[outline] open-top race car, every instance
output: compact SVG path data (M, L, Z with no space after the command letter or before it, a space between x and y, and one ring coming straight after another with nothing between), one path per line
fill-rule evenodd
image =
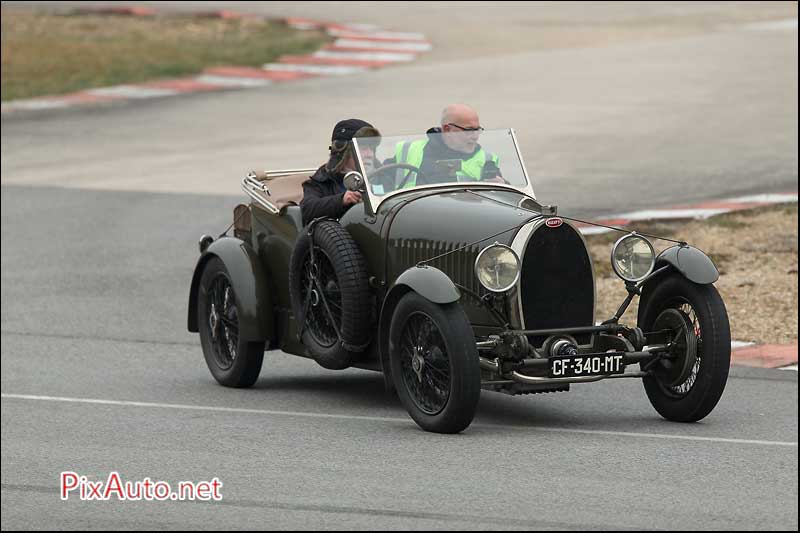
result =
M315 169L252 172L242 180L242 188L253 200L234 209L234 236L201 237L199 258L191 284L187 328L199 334L207 365L218 382L231 387L250 387L258 377L266 348L310 358L329 369L355 367L381 371L415 422L425 430L447 433L463 431L474 418L481 389L515 395L569 390L571 384L618 378L640 378L652 406L666 419L685 422L701 420L717 405L726 384L730 360L730 330L725 306L713 284L720 274L705 253L678 240L656 256L648 236L624 230L609 254L613 269L629 292L614 316L596 323L594 269L583 237L574 220L537 201L512 129L462 133L463 138L435 138L456 133L353 139L351 149L357 160L356 169L344 176L347 189L361 192L363 201L350 208L340 220L316 219L304 225L300 209L302 184ZM431 160L426 144L442 141L481 157ZM635 295L641 297L636 325L625 325L619 321Z

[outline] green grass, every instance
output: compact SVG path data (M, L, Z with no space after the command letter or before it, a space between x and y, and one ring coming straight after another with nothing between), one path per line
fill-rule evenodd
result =
M2 100L7 100L71 92L87 88L193 75L208 67L225 65L258 66L276 59L282 54L304 54L315 50L330 39L323 32L294 30L280 23L256 19L227 20L181 16L134 17L130 16L85 14L61 14L15 8L2 8Z

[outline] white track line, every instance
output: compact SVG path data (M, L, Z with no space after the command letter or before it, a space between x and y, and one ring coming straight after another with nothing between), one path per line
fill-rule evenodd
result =
M335 36L340 36L343 38L348 38L352 37L357 38L381 40L410 41L426 41L425 35L421 33L395 32L383 31L361 32L355 32L344 29L335 28L331 28L327 30L330 35Z
M347 24L343 27L347 30L341 30L341 28L334 28L338 31L346 31L354 33L360 33L377 32L381 31L380 27L376 25L372 24L360 23L355 23L353 24Z
M748 203L752 202L761 203L783 203L798 202L798 194L787 193L785 194L764 194L745 196L724 200L724 202L739 203Z
M432 46L428 43L422 42L403 42L381 41L375 41L341 38L336 40L333 44L340 47L372 49L374 48L402 52L422 52L431 50Z
M2 398L7 399L117 406L184 410L263 415L326 419L384 422L411 424L408 418L334 414L237 408L144 402L110 400L13 394L2 393ZM529 427L488 424L473 424L472 427L521 431L537 431L557 433L581 434L653 439L740 444L788 447L798 447L798 442L774 441L677 435L641 433L545 427Z
M366 70L366 68L357 66L331 65L296 64L280 63L269 63L262 66L263 70L271 71L294 72L322 75L348 75L361 72Z
M742 341L738 341L732 340L731 343L731 348L734 349L755 345L755 343L754 342Z
M579 228L580 232L584 235L594 235L606 233L610 232L614 230L608 228L597 226L584 226Z
M343 52L327 50L320 50L311 54L315 57L334 59L340 59L372 61L399 61L403 62L412 61L418 56L412 53L378 52Z
M148 98L177 95L180 92L172 90L158 88L142 87L131 85L121 85L92 89L85 91L93 95L132 98L136 99L140 98Z
M269 85L271 82L265 79L227 76L207 75L201 75L194 78L197 82L228 87L259 87Z
M4 111L21 109L19 110L35 110L48 109L63 108L73 104L64 100L58 100L57 97L52 97L55 99L29 100L17 100L2 104L2 110Z

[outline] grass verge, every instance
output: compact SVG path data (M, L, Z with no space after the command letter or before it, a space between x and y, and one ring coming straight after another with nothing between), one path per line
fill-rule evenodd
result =
M272 61L282 54L301 54L316 50L329 39L322 31L297 31L281 23L252 18L230 20L182 15L139 17L102 14L62 13L3 7L2 15L2 101L65 93L89 88L192 75L201 72L204 68L223 65L256 66Z

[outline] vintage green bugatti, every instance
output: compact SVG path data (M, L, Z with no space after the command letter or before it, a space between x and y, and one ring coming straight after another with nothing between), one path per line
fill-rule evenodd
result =
M657 255L647 235L624 230L610 252L611 265L629 292L614 316L598 322L595 313L595 285L592 261L576 221L537 201L512 129L462 133L474 137L466 143L473 155L482 149L485 155L465 167L463 158L432 160L426 142L456 143L445 134L353 139L358 167L344 178L347 189L361 191L363 199L337 220L321 218L304 225L300 209L302 183L315 169L250 172L241 185L252 201L234 209L233 236L203 237L190 291L187 328L199 333L205 360L215 380L228 387L250 387L259 375L266 348L314 359L330 370L354 367L381 371L415 422L425 430L448 433L463 431L473 419L482 389L514 395L568 390L571 384L618 378L639 378L653 407L667 420L687 422L700 420L713 410L725 389L730 361L730 330L725 306L713 284L720 275L711 260L701 251L677 240ZM641 298L636 324L623 325L620 319L634 297ZM408 151L417 152L414 165Z

